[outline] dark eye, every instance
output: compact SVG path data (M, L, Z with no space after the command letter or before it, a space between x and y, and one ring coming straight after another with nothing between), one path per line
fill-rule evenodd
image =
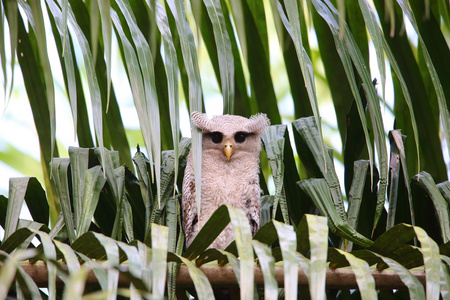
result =
M238 143L242 143L246 140L247 134L243 132L237 132L234 137L235 141Z
M223 137L222 133L218 132L212 132L211 134L211 138L212 142L218 144L216 143L221 143L223 138Z

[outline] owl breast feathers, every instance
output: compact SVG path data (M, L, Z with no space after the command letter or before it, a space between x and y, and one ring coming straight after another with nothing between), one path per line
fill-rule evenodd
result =
M259 184L259 156L261 149L261 135L271 123L265 114L257 114L248 119L240 116L229 115L215 116L210 119L204 114L194 111L191 115L192 121L202 132L201 211L199 217L197 213L195 179L192 158L192 150L189 154L183 182L182 208L183 212L183 226L186 237L186 245L189 246L196 235L217 208L224 204L244 210L248 218L253 234L258 230L260 217L260 200L261 190ZM230 224L225 229L209 247L224 249L234 240L234 235Z

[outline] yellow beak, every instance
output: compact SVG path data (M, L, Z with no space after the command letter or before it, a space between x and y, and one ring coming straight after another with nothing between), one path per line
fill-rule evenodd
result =
M227 141L224 146L224 150L223 150L225 155L227 158L227 160L229 160L231 156L232 156L234 152L233 149L233 143L228 141Z

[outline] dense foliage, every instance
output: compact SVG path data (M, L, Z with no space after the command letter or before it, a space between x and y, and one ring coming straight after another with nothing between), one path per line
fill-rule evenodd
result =
M119 295L134 298L186 298L187 293L201 299L212 299L214 291L201 266L231 266L239 283L241 299L251 299L257 294L266 299L308 297L318 299L353 296L371 300L378 296L418 299L448 299L450 283L449 213L450 190L444 156L450 146L450 133L447 101L450 97L449 4L444 0L425 2L419 0L299 1L166 0L66 1L26 1L2 0L0 6L2 19L0 32L9 31L9 52L17 55L40 143L45 190L35 178L11 178L8 198L0 195L0 223L5 233L0 245L0 299L11 293L21 298L77 298L86 295L111 299ZM198 54L204 44L222 95L224 112L246 116L259 112L267 113L273 124L263 138L261 228L252 239L244 212L224 205L217 210L189 248L185 249L179 207L180 186L187 154L191 147L199 170L201 134L193 127L191 139L180 138L180 99L185 100L189 111L205 110ZM69 158L60 158L55 143L55 85L46 40L55 40L79 145L69 148ZM132 156L115 91L118 84L111 81L111 36L116 37L140 123L144 145ZM324 89L331 94L343 150L327 148L329 137L324 134L318 99ZM327 269L348 268L356 275L358 291L326 289ZM393 270L408 288L392 287L381 291L376 288L373 270ZM15 60L7 62L5 34L0 35L0 49L5 96L10 94ZM237 239L224 251L206 248L230 221ZM45 266L48 271L43 285L19 266L27 262ZM187 268L195 286L177 286L176 276L178 269ZM292 99L293 113L283 117L278 109L285 98ZM390 110L395 119L394 128L385 128L383 111ZM298 288L299 267L308 279L308 288ZM263 273L264 285L257 288L254 280L257 269ZM270 57L275 50L282 59L281 67L274 66ZM283 266L284 285L281 291L275 274ZM24 202L34 221L20 219ZM269 31L273 29L280 45L274 48L269 41ZM380 78L372 78L371 61L375 61ZM425 286L416 277L417 271L426 273ZM345 174L337 173L334 163L343 163ZM286 78L281 96L278 78ZM100 287L91 286L91 270ZM93 128L89 124L88 105L91 105ZM386 87L392 81L392 94ZM273 179L274 189L266 187ZM126 278L125 286L117 284ZM344 177L343 190L339 178Z

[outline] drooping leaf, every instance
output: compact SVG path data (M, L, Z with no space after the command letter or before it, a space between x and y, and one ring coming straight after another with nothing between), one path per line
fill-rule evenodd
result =
M112 28L110 10L110 2L106 0L102 0L97 2L98 4L101 18L103 43L105 54L106 71L107 83L107 98L106 96L107 104L107 110L108 112L110 95L111 85L111 50ZM93 44L96 45L96 39L93 39Z
M169 229L164 226L160 226L156 224L152 224L152 262L152 272L155 274L153 275L152 290L153 294L157 297L163 297L166 280L167 257L167 253Z
M46 34L44 21L42 11L40 6L40 2L35 1L27 3L31 8L32 18L29 17L29 21L33 27L35 32L40 62L44 77L45 90L48 107L50 127L50 157L53 157L56 138L56 126L55 91L51 67L48 55Z
M313 201L323 216L328 217L328 225L334 233L364 247L370 247L374 242L360 234L345 221L340 218L333 204L330 189L325 180L326 179L310 179L308 180L303 180L298 183L301 189L305 191Z
M426 289L427 299L435 299L439 297L440 273L440 264L439 249L437 245L426 233L422 228L418 227L414 227L414 230L421 245L420 251L422 252L424 262L426 277L427 275Z
M56 249L54 244L51 238L47 233L37 230L31 229L31 231L36 233L40 238L41 243L43 250L44 255L46 260L56 261ZM51 264L47 264L48 274L48 279L47 284L49 295L49 299L56 299L56 277L57 269L55 265Z
M367 3L367 1L360 0L359 4L370 34L373 40L377 57L378 70L380 71L381 81L383 89L382 96L383 94L383 102L385 100L386 73L385 68L384 53L387 56L399 79L400 85L405 97L405 101L409 111L417 154L417 160L418 170L420 170L420 158L419 147L418 130L411 100L410 94L406 86L406 83L395 59L379 27L376 23L376 18L372 9Z
M321 299L325 297L325 286L327 263L328 235L327 219L323 217L310 215L306 215L306 221L308 225L309 242L310 246L309 281L309 289L311 297L315 299Z
M55 240L53 241L59 252L63 253L65 263L67 264L68 269L70 273L74 273L80 270L80 264L78 258L72 248L68 245L64 243Z
M14 0L12 1L8 1L4 3L4 9L5 7L4 13L8 20L9 31L10 41L10 53L14 54L18 46L18 37L19 23L18 16L19 12L18 5L18 0ZM3 53L2 58L2 68L4 76L5 88L4 94L8 96L4 99L10 99L14 84L15 57L13 54L10 62L10 68L11 72L10 77L10 86L8 87L9 91L7 95L6 82L7 82L6 69L6 59L4 65L3 60L5 56Z
M390 60L391 66L395 73L392 76L394 87L394 95L396 99L405 99L405 102L401 101L395 101L394 105L395 125L395 129L401 129L403 134L409 137L405 140L405 151L409 170L417 173L420 171L416 160L411 157L417 157L417 142L411 138L414 134L411 122L411 117L406 111L410 109L406 105L411 105L414 112L415 120L422 120L427 119L427 122L421 122L418 127L419 145L421 156L421 168L428 171L438 181L442 181L447 178L446 171L444 167L441 143L439 136L439 106L435 95L426 86L422 73L415 56L416 49L411 45L407 35L403 35L402 31L404 15L402 10L398 6L394 6L395 1L390 1L391 9L386 9L384 1L375 0L374 2L380 19L389 19L392 13L395 17L395 23L391 24L384 22L380 22L384 33L385 39L395 60ZM408 94L409 94L411 104L407 104ZM422 101L425 97L429 101ZM422 142L426 136L426 143ZM404 81L402 84L402 77Z
M218 58L220 73L221 85L223 97L224 109L225 114L234 114L234 61L232 53L230 39L225 23L224 15L221 6L220 0L204 0L205 5L210 19L212 23L213 30L218 53Z
M441 230L441 234L444 244L450 240L450 221L448 204L442 196L433 179L430 174L429 174L424 171L419 174L413 177L413 181L417 183L429 196L433 203L438 217Z
M322 148L324 146L320 137L320 133L313 117L309 117L307 118L300 118L292 123L302 139L302 141L309 149L309 153L314 157L306 156L302 153L299 153L300 158L307 168L308 170L312 170L311 173L318 169L319 174L313 174L324 178L329 186L332 194L332 200L336 211L344 222L347 218L344 206L338 177L336 173L332 159L327 153L322 154Z
M179 106L178 73L176 52L166 13L163 7L159 2L155 2L155 9L156 23L163 39L165 64L168 87L168 95L170 110L170 119L175 159L175 185L178 177L178 173L179 159L178 161L180 128L179 125Z
M373 130L375 146L379 158L380 180L378 197L373 227L375 229L381 216L385 200L385 194L387 186L387 176L388 172L387 159L387 154L385 142L383 124L381 112L377 95L368 71L361 53L356 44L354 39L346 26L340 29L338 19L338 13L330 1L325 1L327 4L314 0L312 2L317 11L327 22L333 35L337 50L341 59L357 105L360 118L362 122L368 150L371 169L373 165L373 156L367 129L365 125L367 122L365 116L364 111L357 87L353 66L361 77L363 83L363 87L367 97L369 111Z
M83 296L86 280L89 274L90 270L88 264L84 264L78 271L71 272L64 289L63 298L65 300L69 300L78 298Z
M431 81L435 90L438 102L440 114L444 135L446 140L450 140L450 132L449 119L446 98L444 92L442 81L445 80L444 77L441 80L437 71L434 65L438 62L433 62L432 58L429 52L428 48L422 35L419 29L418 24L412 11L409 3L403 0L397 0L397 2L402 9L404 13L405 17L407 17L418 37L418 42L419 42ZM450 150L450 143L447 143L447 148L448 146ZM440 39L441 44L443 39ZM436 49L440 49L437 46Z
M446 298L448 297L450 292L448 287L450 286L450 276L448 266L443 262L441 262L441 266L440 275L441 279L440 290L441 297L445 299Z
M278 235L279 241L284 263L284 286L286 299L297 299L297 290L298 272L297 259L295 255L296 243L296 235L292 228L292 226L284 224L274 220L273 222Z
M361 298L366 299L373 299L377 298L377 295L375 287L375 281L370 271L368 264L364 261L347 252L334 248L330 248L330 251L335 251L341 255L345 256L345 259L347 259L355 275L356 281L358 285L359 290L361 294Z
M255 240L252 241L253 248L258 258L258 262L260 267L264 278L264 293L265 299L273 299L277 297L278 293L278 284L275 278L275 274L274 257L273 259L271 248L265 244Z
M71 8L69 5L68 10L68 22L72 27L75 36L81 49L83 59L85 66L91 101L94 118L94 128L102 156L103 156L103 128L102 101L99 84L96 76L94 63L88 40L81 29ZM53 15L58 15L62 13L59 8L54 2L53 0L48 0L47 3Z
M41 153L41 164L44 176L45 186L47 193L48 202L50 209L50 217L52 221L56 220L59 214L57 206L57 199L56 192L50 178L50 163L52 158L51 153L52 144L50 132L51 132L50 115L47 101L42 101L42 99L46 99L45 86L42 80L41 75L36 76L37 71L41 74L42 71L36 58L38 54L34 55L36 50L33 44L35 37L33 32L28 33L25 28L25 25L22 17L19 13L17 22L18 28L18 38L21 42L17 44L17 51L24 55L18 55L18 59L24 79L25 86L33 115L36 119L36 130L38 135ZM53 156L58 156L57 148L54 148Z
M241 299L252 297L254 290L254 258L251 243L251 232L247 217L243 211L232 207L227 207L234 233L238 252L240 259L240 282L241 294L240 292Z
M31 279L27 273L19 266L20 262L28 259L33 257L36 253L32 248L27 250L22 250L9 255L1 250L0 255L0 260L2 264L2 267L0 271L0 297L7 299L8 297L8 292L15 278L17 278L19 290L24 296L33 297L33 299L41 299L39 291L35 283Z
M202 113L202 99L201 82L197 56L195 48L194 38L192 32L186 19L184 7L180 1L175 1L169 0L167 3L175 19L180 41L182 53L184 61L184 66L188 75L189 85L189 112L197 111ZM201 190L201 156L202 138L201 131L196 126L192 126L191 129L193 164L195 175L195 185L198 190ZM199 216L200 214L201 200L200 193L196 193L197 212Z
M287 31L291 36L294 43L304 82L311 106L315 122L318 126L320 143L322 146L321 151L325 156L325 148L323 145L323 141L320 116L319 114L317 96L313 72L313 68L311 60L303 45L303 41L299 15L298 14L299 11L297 1L287 0L285 2L288 18L289 16L289 21L288 21L280 4L277 7L284 25ZM298 4L302 5L302 1Z
M404 284L408 289L410 299L425 299L425 291L423 286L421 282L406 268L394 260L388 257L372 252L366 250L362 250L357 253L352 253L361 259L364 255L365 260L366 259L371 256L379 258L386 264L390 267L389 268L396 272Z
M150 170L152 181L156 180L158 205L160 205L160 175L159 171L161 164L160 116L155 83L155 74L151 51L149 46L144 36L137 25L136 19L127 0L117 2L121 12L124 16L131 33L132 40L136 49L138 64L132 67L140 69L138 77L143 78L143 92L144 97L136 98L141 109L139 117L141 126L149 157L151 164ZM117 21L115 22L116 28L118 27ZM133 64L137 63L134 59Z
M203 274L199 268L195 267L195 265L188 259L180 255L169 252L168 255L168 260L183 263L187 266L188 270L193 282L196 289L197 295L200 299L213 299L214 297L213 291L211 285L204 274Z

